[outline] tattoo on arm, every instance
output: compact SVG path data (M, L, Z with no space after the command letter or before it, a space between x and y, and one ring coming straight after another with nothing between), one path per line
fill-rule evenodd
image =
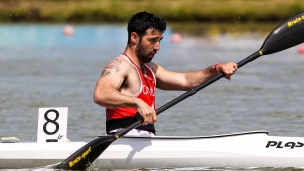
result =
M101 77L111 75L114 70L116 73L120 71L119 65L121 62L121 60L117 59L114 60L107 65L106 65L101 74Z

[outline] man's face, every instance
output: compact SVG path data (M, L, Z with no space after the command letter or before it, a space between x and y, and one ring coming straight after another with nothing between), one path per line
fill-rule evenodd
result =
M160 41L161 41L163 37L161 32L157 30L151 28L147 30L146 29L146 34L141 38L140 38L139 42L136 47L136 54L141 62L146 63L150 62L153 58L154 56L160 48Z

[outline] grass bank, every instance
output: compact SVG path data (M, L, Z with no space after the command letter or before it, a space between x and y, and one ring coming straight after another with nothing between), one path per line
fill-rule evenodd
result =
M303 10L304 6L303 0L0 0L0 22L52 22L63 23L67 22L88 23L117 22L126 22L134 13L145 10L156 14L163 17L166 21L177 22L193 22L197 21L220 22L238 22L261 21L267 22L272 21L281 21Z

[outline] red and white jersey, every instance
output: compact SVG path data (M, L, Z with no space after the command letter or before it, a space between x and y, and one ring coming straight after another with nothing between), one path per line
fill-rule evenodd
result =
M148 75L144 75L139 67L125 54L123 54L126 58L129 63L133 65L137 72L139 76L140 80L141 83L139 92L135 95L133 96L141 99L145 102L155 110L156 109L155 102L155 92L156 82L155 75L153 71L149 66L145 65L144 66L145 69ZM106 108L107 119L109 120L126 118L127 117L135 117L137 110L136 108L118 108L112 109Z

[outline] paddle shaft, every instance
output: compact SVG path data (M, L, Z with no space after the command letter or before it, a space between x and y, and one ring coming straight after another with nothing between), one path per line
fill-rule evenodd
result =
M213 83L225 76L226 75L222 72L204 82L181 95L169 102L164 105L156 110L156 114L158 115L164 111L168 109L187 98L197 93L197 92ZM120 131L114 135L117 139L124 135L133 129L137 128L138 127L142 124L143 120L144 119L140 119L121 131ZM256 59L261 56L262 56L260 52L262 51L258 51L254 53L241 61L237 63L238 67L239 68L252 61Z

